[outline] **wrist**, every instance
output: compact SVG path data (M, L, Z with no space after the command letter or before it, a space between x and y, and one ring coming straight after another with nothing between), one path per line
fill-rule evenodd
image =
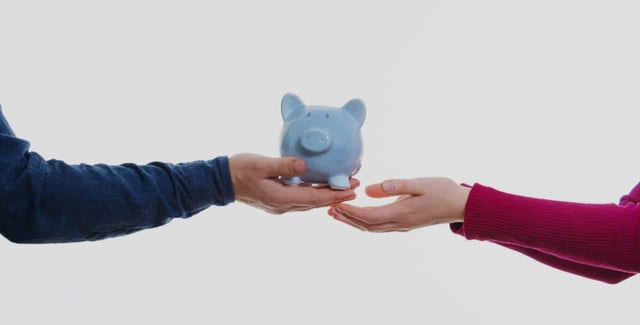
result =
M215 187L220 194L216 196L216 205L225 205L231 203L235 201L236 195L234 186L231 175L229 156L221 156L217 157L210 161L210 164L216 168L218 177L214 177L214 181L212 185Z
M455 196L455 212L453 220L450 222L464 222L465 211L471 188L467 186L459 186Z
M229 172L229 178L235 195L235 199L239 201L243 201L243 196L244 194L242 189L242 185L241 177L242 173L240 170L242 165L238 161L237 155L228 158Z

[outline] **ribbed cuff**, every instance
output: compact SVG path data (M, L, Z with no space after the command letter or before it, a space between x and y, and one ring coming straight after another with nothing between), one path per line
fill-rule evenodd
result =
M533 246L538 239L530 233L531 229L535 233L540 229L532 229L529 218L533 218L537 216L530 216L530 212L538 208L530 205L535 203L533 199L505 193L476 183L471 189L465 209L464 222L451 224L451 230L455 233L461 235L470 240L489 240L510 243L520 243L524 241Z
M465 210L464 222L451 224L451 230L470 240L485 240L496 241L505 243L524 244L529 247L547 246L540 245L549 227L562 226L563 220L559 218L554 220L553 216L577 205L573 203L546 200L526 197L503 192L475 183L470 191Z
M208 162L214 169L212 182L215 190L213 194L214 200L214 205L224 206L235 201L235 194L231 178L229 164L228 156L220 156Z
M228 158L225 155L211 160L205 161L197 161L186 163L182 163L175 165L175 170L180 173L184 190L188 198L183 202L188 202L188 216L192 215L212 205L222 206L233 202L235 197L229 170Z

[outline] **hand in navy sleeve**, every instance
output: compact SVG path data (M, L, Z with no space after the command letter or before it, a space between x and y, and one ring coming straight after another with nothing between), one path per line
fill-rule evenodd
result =
M213 205L226 205L236 199L262 208L269 212L280 213L292 210L303 210L344 201L355 197L353 191L338 192L325 189L297 188L287 187L276 180L279 175L292 175L305 168L303 161L293 158L277 159L245 154L236 156L230 160L226 157L220 157L210 160L175 164L156 162L145 165L125 164L117 166L80 164L71 165L59 160L46 160L38 154L29 150L29 142L16 137L5 118L0 107L0 233L13 242L22 243L50 243L94 240L127 234L165 224L172 219L189 217ZM358 185L357 180L352 180L353 189Z
M280 214L291 211L304 211L319 207L323 207L354 199L356 196L353 190L358 187L360 183L357 179L350 179L350 189L345 191L336 191L327 187L323 188L285 185L277 178L282 177L292 177L302 175L306 168L304 160L292 157L280 158L270 158L252 154L240 154L230 158L231 177L235 189L236 199L243 202L273 214Z

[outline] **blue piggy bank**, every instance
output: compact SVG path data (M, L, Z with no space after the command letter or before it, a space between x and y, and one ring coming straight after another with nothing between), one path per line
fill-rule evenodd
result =
M333 189L345 190L350 188L349 178L356 174L361 167L362 146L361 127L364 122L366 114L365 104L360 99L353 99L340 108L321 106L306 106L298 96L291 94L286 94L281 100L281 112L284 124L281 136L281 155L298 157L304 160L307 168L304 174L298 177L281 179L284 183L297 185L304 184L327 184Z

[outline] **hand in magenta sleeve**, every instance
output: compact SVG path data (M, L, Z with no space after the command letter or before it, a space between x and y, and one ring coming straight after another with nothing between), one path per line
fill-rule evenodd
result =
M462 186L447 178L418 178L414 179L407 179L387 180L380 183L371 185L366 188L366 194L371 197L378 198L397 196L397 200L390 204L374 207L360 207L347 204L339 204L332 207L329 212L334 218L362 230L375 232L406 231L417 228L430 225L463 221L465 206L470 189L468 187Z
M468 239L489 241L520 252L550 266L579 275L609 283L616 283L634 275L640 271L640 197L640 184L628 194L622 197L619 204L593 204L566 202L526 197L503 192L478 184L471 187L457 184L447 178L421 178L409 180L391 180L368 186L365 193L374 198L398 196L396 202L376 207L359 207L346 204L334 205L328 213L338 220L363 230L376 232L405 231L424 226L450 222L452 230Z

